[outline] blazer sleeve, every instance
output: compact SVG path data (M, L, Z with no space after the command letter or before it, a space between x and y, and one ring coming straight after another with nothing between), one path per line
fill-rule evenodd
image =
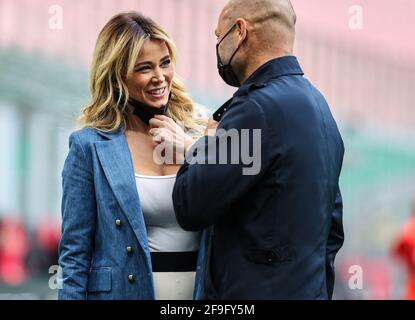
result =
M327 288L329 299L331 299L333 294L335 278L334 262L336 255L342 246L344 241L343 218L343 204L341 192L339 187L337 185L334 207L331 217L331 221L327 245L326 252L326 278Z
M91 165L82 146L78 135L74 133L70 135L69 144L69 153L65 162L62 174L62 184L63 188L62 205L62 235L59 246L59 262L61 274L59 284L58 299L86 299L89 272L93 248L93 244L95 229L96 203Z
M253 101L248 99L233 103L222 119L214 136L200 138L187 154L185 163L178 172L173 192L173 202L177 220L183 229L190 231L198 231L215 224L223 215L227 213L233 204L252 188L261 177L265 169L267 160L264 156L267 145L267 132L264 114L260 106ZM241 139L240 150L235 149L238 144L237 139ZM248 164L247 158L248 152L253 162ZM195 156L189 161L189 154Z

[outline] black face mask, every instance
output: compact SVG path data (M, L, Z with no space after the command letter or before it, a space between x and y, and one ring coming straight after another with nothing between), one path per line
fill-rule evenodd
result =
M169 98L169 99L166 105L163 105L159 108L153 107L141 102L131 98L129 99L129 103L133 108L133 113L138 117L147 125L149 125L149 121L156 115L162 115L166 114L171 98L171 92Z
M223 64L219 52L219 46L222 42L230 33L234 28L236 24L231 27L231 28L216 45L217 63L218 70L219 74L224 81L226 83L231 86L236 87L240 87L241 84L232 68L231 64L232 60L237 52L239 50L240 46L235 50L230 59L228 63L229 64Z

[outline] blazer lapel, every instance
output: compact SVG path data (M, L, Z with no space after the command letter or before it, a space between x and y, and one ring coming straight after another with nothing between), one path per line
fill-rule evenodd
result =
M124 130L120 129L118 132L109 134L100 132L101 135L110 139L108 140L95 143L96 150L105 175L111 187L116 198L130 223L139 242L144 250L148 249L148 244L146 228L144 219L139 200L138 192L137 192L133 165L129 148L124 134Z

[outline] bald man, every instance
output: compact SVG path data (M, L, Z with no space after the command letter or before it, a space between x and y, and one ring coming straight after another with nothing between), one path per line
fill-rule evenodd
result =
M227 84L238 88L234 96L217 111L209 122L209 129L217 129L212 135L210 131L187 152L193 157L182 166L177 176L173 194L174 207L178 222L185 229L191 231L204 230L205 240L199 260L197 277L202 280L195 298L203 299L331 299L334 285L334 259L343 243L342 200L338 183L343 160L344 148L341 136L324 97L303 75L303 71L293 53L296 16L289 0L231 0L223 10L216 27L218 70L220 75ZM252 163L246 163L246 154L251 155Z

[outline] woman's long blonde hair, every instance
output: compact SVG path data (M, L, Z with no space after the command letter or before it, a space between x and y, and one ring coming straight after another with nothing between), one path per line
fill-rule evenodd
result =
M176 63L176 52L175 45L165 31L150 19L137 12L126 12L114 16L104 27L99 35L94 52L90 78L91 101L82 110L82 114L78 120L86 127L91 127L104 132L114 132L122 126L127 129L128 117L133 111L128 107L129 93L127 89L126 80L127 76L133 72L137 58L144 43L148 39L157 39L165 42L170 54L172 62ZM198 118L193 101L186 92L184 87L175 75L172 82L171 98L167 115L187 129L201 134L206 121Z

